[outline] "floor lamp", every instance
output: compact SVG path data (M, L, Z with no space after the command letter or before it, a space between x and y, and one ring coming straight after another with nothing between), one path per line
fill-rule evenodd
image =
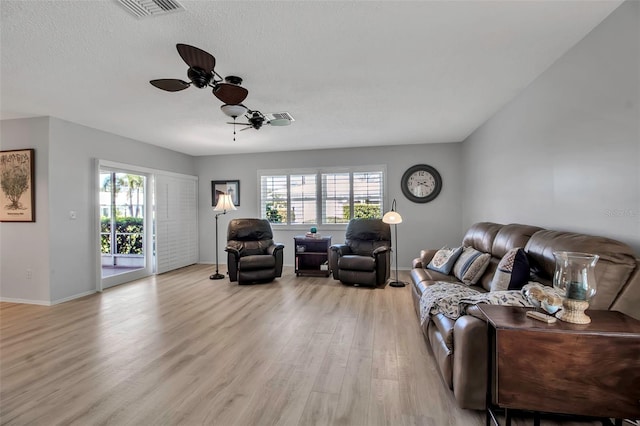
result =
M227 194L221 194L218 199L218 202L212 211L216 212L220 212L215 215L216 225L216 237L215 241L216 251L216 272L208 278L212 280L217 280L225 278L225 275L219 273L218 252L218 219L220 215L223 215L232 210L237 210L232 200L231 195Z
M391 211L384 214L382 221L385 223L394 225L395 241L394 243L395 247L395 281L390 282L389 285L393 287L405 287L406 283L398 280L398 255L397 232L397 224L402 223L402 218L400 214L395 210L396 206L396 200L394 199L392 203Z

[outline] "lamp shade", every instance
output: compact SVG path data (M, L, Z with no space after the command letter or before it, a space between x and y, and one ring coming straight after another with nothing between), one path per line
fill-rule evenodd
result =
M226 104L221 106L221 109L225 115L235 118L240 116L246 113L248 109L244 106L240 104L234 105Z
M386 213L385 214L382 219L383 222L389 224L397 224L402 223L402 216L397 212L392 210Z
M395 210L396 208L396 200L394 199L392 203L391 210L384 214L383 218L382 219L383 222L389 224L397 224L402 223L402 216Z
M213 211L226 211L237 210L230 195L228 194L221 194L218 199L218 204L214 207Z

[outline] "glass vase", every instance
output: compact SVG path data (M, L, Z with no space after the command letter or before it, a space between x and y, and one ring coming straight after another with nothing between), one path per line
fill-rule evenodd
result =
M585 253L561 251L553 252L556 264L553 283L554 287L559 290L563 296L563 309L555 316L562 321L579 324L588 324L592 320L583 312L588 308L590 299L595 295L596 291L595 266L599 258L598 255Z

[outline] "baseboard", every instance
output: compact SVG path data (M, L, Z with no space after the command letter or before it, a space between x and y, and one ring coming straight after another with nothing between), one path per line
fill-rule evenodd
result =
M90 295L96 293L96 290L93 290L53 301L46 301L25 299L11 298L0 297L0 302L16 303L25 304L29 304L45 306L50 306L55 305Z
M0 297L0 302L16 303L25 304L29 304L45 306L51 306L51 302L47 301L24 299L10 298Z
M53 301L52 300L51 305L55 305L69 301L83 297L93 294L97 293L97 291L96 290L92 290L90 291L89 291L71 296Z

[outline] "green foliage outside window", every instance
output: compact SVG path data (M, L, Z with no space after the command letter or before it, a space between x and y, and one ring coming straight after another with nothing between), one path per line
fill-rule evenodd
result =
M266 218L269 222L274 223L283 223L283 216L281 212L276 208L274 207L273 203L267 203L266 206Z
M117 218L115 224L117 253L113 254L143 254L143 218L127 217L122 218ZM101 220L101 252L104 254L111 254L111 219L104 217Z
M381 218L381 206L378 204L354 204L354 213L353 218ZM346 205L343 208L343 219L347 221L351 218L351 211L350 206Z

